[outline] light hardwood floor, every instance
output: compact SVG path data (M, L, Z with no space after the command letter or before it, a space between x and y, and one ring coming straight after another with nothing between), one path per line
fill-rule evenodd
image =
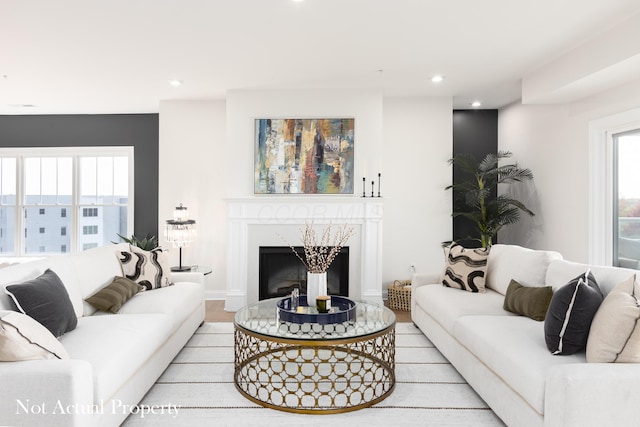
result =
M224 309L224 300L206 300L206 308L205 321L212 322L232 322L234 317L235 312L226 312ZM411 322L411 317L410 312L394 310L397 322ZM387 301L385 301L385 305L387 305Z

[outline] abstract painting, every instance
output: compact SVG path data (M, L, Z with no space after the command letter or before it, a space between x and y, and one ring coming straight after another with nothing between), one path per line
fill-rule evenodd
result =
M328 118L326 119L257 119L255 125L255 142L254 193L259 194L354 194L354 118Z

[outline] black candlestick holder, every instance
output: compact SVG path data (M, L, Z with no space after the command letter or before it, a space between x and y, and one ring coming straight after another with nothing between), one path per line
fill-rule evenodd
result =
M381 197L381 191L380 193L381 183L381 173L378 173L378 188L377 197Z
M372 179L371 184L371 197L374 197L374 182Z
M363 187L362 196L363 198L366 197L365 188L366 181L366 177L363 177Z

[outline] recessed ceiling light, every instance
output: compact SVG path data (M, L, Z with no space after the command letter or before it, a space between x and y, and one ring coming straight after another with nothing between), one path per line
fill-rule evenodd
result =
M440 75L435 75L431 77L431 82L434 83L440 83L444 80L444 76Z
M172 86L177 87L182 85L183 84L182 80L179 80L175 79L173 80L169 80L169 84Z
M475 108L479 108L481 105L482 107L482 105L481 101L476 101L478 100L474 101L470 104L470 105Z

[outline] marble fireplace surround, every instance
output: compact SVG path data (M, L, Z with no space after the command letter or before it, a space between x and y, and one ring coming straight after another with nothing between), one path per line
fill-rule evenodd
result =
M347 223L354 226L355 233L346 244L349 248L349 298L382 304L382 241L383 207L380 199L369 198L319 196L297 200L293 197L282 197L274 196L227 200L227 278L225 311L235 311L248 304L258 302L258 280L259 246L287 246L288 242L295 246L300 244L300 229L304 227L305 222L312 222L318 231L330 223L337 225Z

